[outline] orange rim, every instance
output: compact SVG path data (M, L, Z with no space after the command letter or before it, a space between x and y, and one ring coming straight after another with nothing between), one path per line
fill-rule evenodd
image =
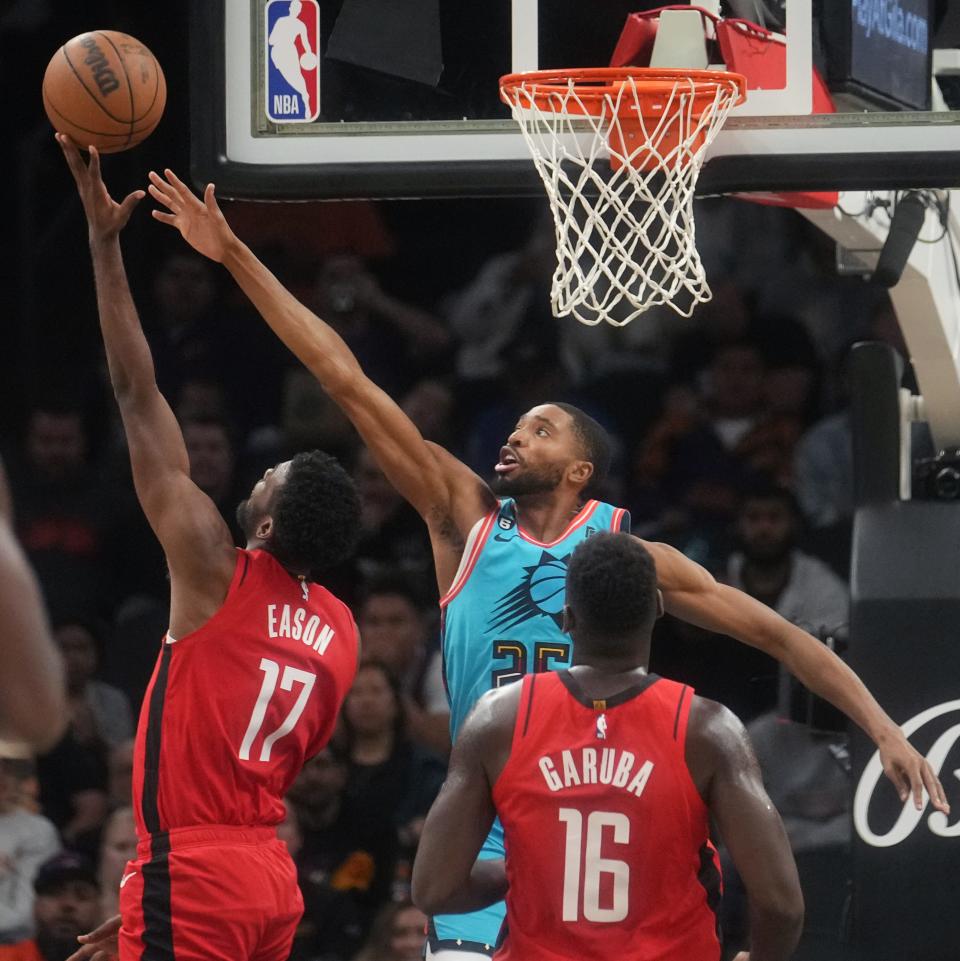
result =
M746 78L740 74L724 71L621 67L609 68L558 69L508 74L500 78L501 99L511 107L517 102L517 94L522 90L525 97L543 111L556 113L561 104L558 96L565 94L571 87L587 112L600 105L606 98L618 95L626 81L632 80L644 106L661 102L675 92L678 83L685 82L692 85L695 96L713 96L719 86L730 85L736 88L736 105L743 103L746 98ZM631 103L625 102L621 105L625 111L631 110Z

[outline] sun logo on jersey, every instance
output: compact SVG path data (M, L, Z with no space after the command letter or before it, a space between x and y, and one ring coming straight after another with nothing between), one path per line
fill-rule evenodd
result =
M520 583L501 597L494 608L489 630L496 631L507 629L536 617L545 616L551 618L558 628L562 627L568 555L559 559L544 550L537 564L523 568L524 574Z

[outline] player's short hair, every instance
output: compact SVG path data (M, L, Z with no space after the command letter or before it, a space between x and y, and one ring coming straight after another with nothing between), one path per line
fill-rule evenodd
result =
M360 529L360 499L353 481L334 457L318 450L297 454L292 460L287 478L275 497L271 510L273 528L268 550L288 569L308 571L312 579L317 579L326 571L349 558L355 549Z
M593 489L603 483L610 469L612 458L612 447L608 432L592 417L576 406L562 402L551 402L551 406L555 406L570 415L573 421L574 433L579 443L582 457L593 465L593 473L588 486Z
M590 536L576 548L569 562L566 581L566 602L575 616L579 631L594 638L607 638L615 641L623 634L651 629L657 614L657 581L655 564L650 554L637 539L626 533L605 533Z

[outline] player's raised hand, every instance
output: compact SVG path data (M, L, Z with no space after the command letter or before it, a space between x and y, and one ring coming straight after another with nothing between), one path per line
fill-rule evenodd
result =
M63 152L69 168L75 180L88 223L88 227L91 240L105 240L116 236L126 224L134 208L145 195L143 190L133 191L119 204L111 197L101 177L99 153L95 147L89 146L90 161L85 163L77 147L69 137L58 133L56 138Z
M118 934L121 927L121 915L115 915L91 932L78 936L82 946L66 960L69 961L116 961L119 952L118 943Z
M924 788L929 795L931 803L936 810L949 814L950 808L942 784L929 763L909 742L899 728L894 728L889 737L878 743L878 749L883 769L886 775L894 784L902 802L906 803L912 794L914 804L918 811L924 806L923 795Z
M218 206L215 196L215 188L212 183L207 185L202 201L169 169L164 169L164 178L152 170L149 174L150 184L148 189L154 200L166 207L168 212L156 209L152 213L154 218L178 229L186 241L200 253L217 262L222 262L228 245L235 237Z

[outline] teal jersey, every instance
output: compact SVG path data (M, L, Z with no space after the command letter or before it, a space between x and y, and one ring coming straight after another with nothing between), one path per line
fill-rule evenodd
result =
M558 539L545 545L523 531L513 499L505 499L475 529L467 543L461 567L448 593L441 600L444 679L451 708L451 733L453 740L473 705L486 691L518 680L528 673L568 668L572 661L572 640L562 629L567 563L575 547L597 531L629 531L631 517L626 510L593 500L587 502ZM430 930L431 949L471 947L482 953L491 953L497 942L504 915L503 903L469 914L433 917ZM480 859L503 857L502 826L496 821L480 854Z
M570 667L572 640L562 629L567 561L577 545L596 532L629 530L629 512L594 500L588 501L557 540L545 545L523 531L513 499L504 499L484 520L467 545L463 562L451 589L441 601L443 612L442 644L445 681L451 708L451 732L453 739L470 710L484 692L520 679L526 674Z

